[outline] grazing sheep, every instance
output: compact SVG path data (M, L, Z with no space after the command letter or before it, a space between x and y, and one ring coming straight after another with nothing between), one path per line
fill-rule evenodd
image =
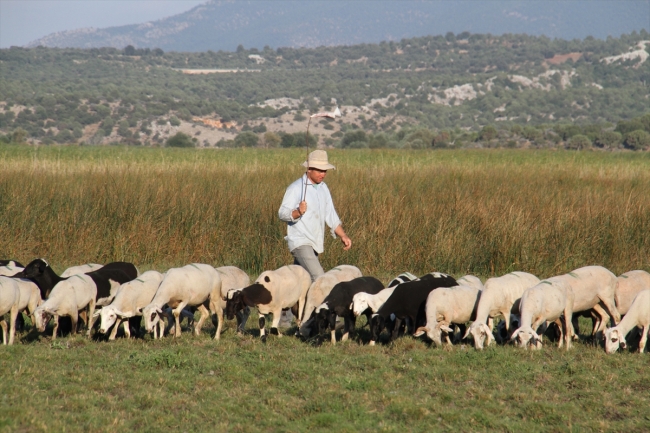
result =
M91 277L85 274L77 274L56 284L50 293L49 298L34 311L35 324L39 332L44 332L47 324L52 316L55 323L52 339L56 339L57 332L59 324L59 317L66 316L70 317L72 324L71 334L76 334L79 311L88 308L88 326L87 335L90 335L95 306L95 300L97 293L97 287Z
M13 260L0 260L0 276L12 276L22 271L24 266L18 262Z
M273 314L271 333L281 336L278 327L283 309L295 309L293 316L297 316L306 298L307 292L312 282L309 273L299 265L288 265L275 270L263 272L252 285L239 290L229 290L227 299L226 314L231 321L236 313L247 307L258 307L260 334L262 341L266 341L265 326L265 314Z
M565 275L575 297L573 308L573 313L577 314L588 311L593 309L598 314L599 318L594 325L592 332L592 337L598 342L611 316L616 326L621 318L616 306L615 298L618 281L615 275L604 267L598 266L587 266L572 271ZM572 335L574 335L573 325L571 328Z
M96 297L95 301L98 306L106 305L111 302L121 284L137 278L138 274L137 268L133 264L125 262L112 262L95 271L76 275L86 275L90 276L96 290ZM23 271L24 277L36 283L40 290L42 299L48 299L51 291L60 282L70 278L62 278L56 274L47 261L43 259L35 259L27 265Z
M196 306L201 314L199 321L195 325L194 333L198 336L206 318L210 315L206 306L210 306L210 300L220 298L222 281L219 272L212 266L205 264L193 263L180 268L173 268L168 270L153 299L142 311L145 318L145 327L147 332L151 332L159 319L159 315L163 313L163 307L167 305L172 308L175 319L175 337L181 337L180 316L183 309L187 306Z
M70 267L63 271L60 276L61 278L65 278L69 277L73 275L91 272L99 269L104 266L100 264L89 263L87 264Z
M109 337L109 340L114 340L118 329L122 321L125 321L123 326L126 337L130 339L130 328L128 319L137 317L139 322L142 315L141 309L151 302L163 279L163 274L154 270L142 273L138 278L121 285L116 294L111 304L103 308L94 314L101 317L100 333L106 334L113 325L113 330Z
M481 297L481 291L475 287L460 285L455 287L447 288L442 287L430 292L427 298L425 307L426 319L426 325L417 329L413 336L418 337L426 333L429 338L438 346L442 346L442 332L447 333L446 338L448 343L450 342L447 335L455 333L450 327L451 324L464 324L469 321L474 319L476 308Z
M519 315L519 300L525 290L539 283L540 279L531 274L523 272L513 272L503 276L489 279L485 282L484 288L477 308L476 319L471 325L463 338L465 338L471 333L474 340L475 349L482 349L487 339L487 347L494 339L492 332L492 320L501 315L504 319L506 333L511 330L510 321L511 314Z
M620 346L626 348L626 343L625 338L629 331L635 327L641 328L641 337L638 349L639 353L643 353L645 348L650 330L650 289L645 289L637 294L628 310L626 314L617 326L607 329L604 334L605 342L605 351L609 354L616 352Z
M621 316L627 314L637 294L646 289L650 289L650 273L642 270L634 270L625 273L617 277L618 283L615 296L616 307Z
M34 323L34 315L35 310L42 302L42 300L38 286L30 280L25 278L22 272L10 277L17 282L20 294L20 299L18 305L18 314L16 322L16 329L20 330L24 323L21 312L26 311L28 315L30 315L32 319L32 323Z
M418 277L408 272L405 272L400 274L392 280L390 281L386 287L387 288L391 288L403 283L411 281L414 281L418 279Z
M560 329L564 328L563 332L567 350L571 348L571 339L572 331L571 318L573 313L574 295L569 279L574 277L567 275L562 275L547 279L524 291L520 301L520 327L513 332L511 339L513 341L517 340L520 347L527 348L529 344L538 349L541 348L541 337L535 332L542 324L562 318ZM562 347L563 341L560 337L558 347Z
M312 333L312 322L311 317L313 312L324 300L337 283L351 280L362 276L361 272L357 267L349 265L339 265L317 278L311 285L307 293L304 308L302 312L299 311L299 334L306 338Z
M426 324L425 306L427 297L431 291L441 287L452 287L458 285L456 280L452 277L446 274L436 272L425 275L414 281L406 282L398 285L386 301L372 317L370 322L371 336L370 345L374 345L378 339L388 320L394 315L394 326L392 330L390 340L397 338L402 320L408 318L412 330L416 327L422 326Z
M335 334L337 317L343 317L344 321L344 328L341 341L346 341L351 331L354 331L356 317L352 312L352 300L355 294L362 292L372 294L376 294L384 289L383 283L374 277L359 277L349 281L341 282L336 285L325 299L321 305L314 310L314 326L319 334L324 332L329 326L332 344L336 344L336 338Z
M458 285L472 287L476 288L478 290L482 291L484 290L484 286L480 279L477 277L473 275L466 275L457 279Z
M398 285L403 283L417 280L419 278L407 272L399 275L388 284L386 288L375 294L360 292L354 295L351 306L352 312L357 317L369 309L374 315L390 296Z
M0 325L3 331L3 345L12 345L14 341L15 331L15 324L18 313L18 306L20 299L20 292L17 281L11 278L3 276L0 276ZM10 317L7 331L7 322L4 317L6 313L10 313Z
M234 266L217 267L216 269L220 276L222 282L220 296L217 298L211 298L211 306L210 310L216 312L218 322L216 325L216 333L214 339L219 340L222 329L224 317L224 313L227 303L227 298L229 290L234 290L241 289L250 285L250 277L242 270ZM238 323L237 328L239 332L244 332L245 326L250 313L250 309L246 308L236 314Z

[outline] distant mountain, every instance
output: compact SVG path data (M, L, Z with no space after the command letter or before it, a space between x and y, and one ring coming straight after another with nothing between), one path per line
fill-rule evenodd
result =
M99 29L90 28L54 33L32 42L28 46L88 48L108 47L123 48L129 45L139 48L160 48L166 51L198 52L210 50L234 51L240 44L247 48L309 47L377 43L381 41L398 41L404 38L460 32L502 34L511 33L547 36L551 38L571 39L591 36L601 39L650 28L650 0L635 0L614 2L592 1L526 1L522 0L466 1L387 1L380 0L331 1L220 1L212 0L181 14L156 21L141 24Z

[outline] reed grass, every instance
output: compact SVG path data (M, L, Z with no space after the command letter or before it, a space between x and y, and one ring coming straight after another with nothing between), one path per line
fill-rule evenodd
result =
M322 262L326 269L344 263L356 265L365 273L387 278L405 270L419 274L436 270L458 275L469 273L485 277L522 269L545 278L590 264L603 265L618 274L633 269L650 269L650 154L577 153L544 151L380 151L330 151L330 159L339 167L326 177L345 228L354 243L351 251L343 252L338 241L327 237ZM63 147L35 148L8 146L0 148L0 256L27 261L44 256L61 269L72 264L125 260L134 262L143 269L176 266L192 262L238 266L253 275L291 262L284 239L285 227L276 214L287 184L301 175L302 150L197 150Z

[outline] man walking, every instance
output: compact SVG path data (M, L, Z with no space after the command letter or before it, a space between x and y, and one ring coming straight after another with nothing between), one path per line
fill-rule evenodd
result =
M329 189L323 181L329 169L336 169L328 161L327 153L322 150L315 150L309 154L308 159L302 165L308 169L305 174L288 186L279 210L279 218L287 223L287 234L286 238L290 251L294 258L294 264L298 264L307 270L311 276L312 282L324 272L319 262L318 255L322 253L324 248L325 223L329 227L333 237L339 236L344 246L343 250L351 249L352 242L343 229L339 218L336 212Z

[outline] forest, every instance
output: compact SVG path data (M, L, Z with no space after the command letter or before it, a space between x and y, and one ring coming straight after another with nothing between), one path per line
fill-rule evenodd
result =
M316 48L246 48L240 45L235 52L165 52L161 49L113 48L73 49L15 47L0 50L0 140L7 142L45 144L52 143L207 146L302 146L306 135L286 123L304 122L309 114L338 105L356 113L324 126L313 139L323 146L416 148L439 147L553 147L645 150L650 147L650 105L648 48L650 36L644 29L618 38L570 40L514 34L501 35L461 33L405 39L399 42ZM182 124L197 124L197 119L212 119L227 135L211 142L178 131Z

